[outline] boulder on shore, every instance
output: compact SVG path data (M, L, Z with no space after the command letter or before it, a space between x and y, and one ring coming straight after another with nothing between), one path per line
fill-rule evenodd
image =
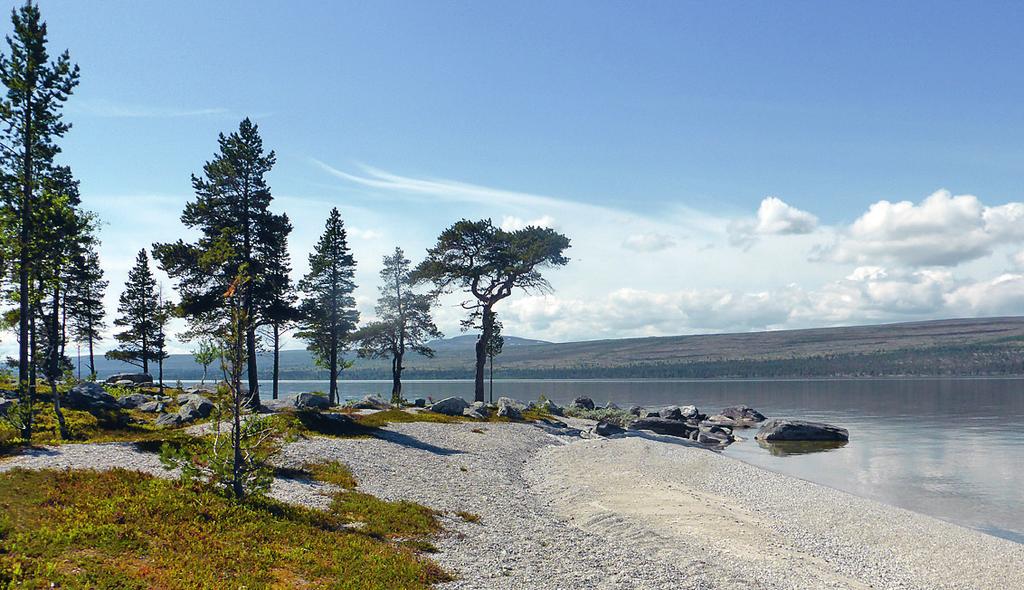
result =
M681 416L686 420L693 420L700 421L707 417L700 413L697 407L693 405L687 405L680 408Z
M666 419L673 420L683 420L683 416L680 407L675 405L671 405L663 408L658 413L659 417Z
M112 410L119 408L116 398L107 392L100 384L93 382L85 382L74 386L65 394L64 405L69 408L79 410L92 411Z
M300 410L308 410L313 409L318 410L330 408L331 404L327 397L324 395L308 392L302 392L293 397L293 405Z
M155 421L155 425L161 427L172 427L177 426L183 423L182 416L178 413L167 413L159 416Z
M781 419L774 419L765 423L754 437L758 440L769 442L792 441L849 441L849 433L847 429L824 423L799 420Z
M505 397L500 397L497 403L497 415L500 417L506 417L512 420L517 420L522 419L522 413L524 406L515 400Z
M149 401L137 407L138 411L149 413L159 413L163 412L165 407L165 403L161 401Z
M133 393L120 398L117 401L119 406L126 409L135 409L149 402L154 401L154 397L139 393Z
M366 395L361 399L351 404L351 407L355 409L365 409L386 410L391 408L391 404L378 396L372 395Z
M437 413L453 416L461 416L465 410L469 407L469 403L461 397L449 397L436 402L428 407L428 410Z
M595 405L592 399L587 397L576 397L570 405L570 407L578 409L589 410L595 410Z
M594 427L594 433L604 437L622 434L626 430L614 424L602 421Z
M141 372L139 373L122 373L109 376L105 381L106 384L116 384L120 381L131 381L134 385L153 383L153 378L150 374Z
M563 416L563 409L559 406L549 399L545 399L539 406L541 410L555 416Z
M463 411L463 415L467 417L484 420L489 418L491 411L489 407L483 402L475 402Z
M687 438L690 432L694 430L684 422L679 420L674 420L657 417L646 417L634 421L629 425L632 430L649 430L661 434Z
M413 406L419 408L425 408L426 406L426 399L422 398L416 398L413 403Z

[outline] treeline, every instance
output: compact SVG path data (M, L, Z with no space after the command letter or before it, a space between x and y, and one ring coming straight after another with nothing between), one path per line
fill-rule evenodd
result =
M281 335L293 330L328 375L330 402L338 401L337 378L347 367L343 354L390 360L394 399L400 399L404 356L408 353L433 355L426 342L441 336L430 313L442 293L465 292L463 328L480 330L475 352L476 397L483 400L484 363L500 350L495 306L516 291L548 291L542 268L567 264L568 238L548 228L532 227L507 232L487 220L460 220L444 230L417 266L398 247L384 260L374 321L361 326L354 296L356 262L339 208L331 209L302 279L293 283L288 243L293 227L287 213L274 211L274 195L267 178L277 161L274 151L265 148L257 125L246 117L233 132L219 134L215 153L191 179L193 195L182 210L179 221L199 238L141 246L120 296L114 323L116 346L105 355L149 373L155 368L162 391L171 320L181 318L188 328L176 338L195 343L195 357L207 373L212 364L236 402L233 413L260 405L258 353L267 349L273 354L271 395L277 398ZM64 436L58 383L72 381L72 364L65 350L70 341L85 345L91 379L95 379L95 350L106 328L102 301L107 286L98 257L97 216L84 210L71 166L58 162L61 140L70 129L61 112L79 82L79 70L66 50L53 60L48 53L46 25L37 6L28 2L12 11L13 33L7 37L7 50L0 58L0 81L8 91L0 101L0 179L0 263L9 310L1 317L18 338L19 353L10 363L17 371L19 402L3 418L16 424L25 442L31 438L38 382L46 382ZM166 291L154 277L153 263L174 282Z

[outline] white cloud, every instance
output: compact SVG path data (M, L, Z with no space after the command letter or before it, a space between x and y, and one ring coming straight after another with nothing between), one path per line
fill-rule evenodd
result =
M544 215L535 219L529 220L525 220L516 216L505 215L499 226L502 230L509 231L516 231L530 226L546 228L555 228L555 219L549 215Z
M384 236L383 232L372 229L364 229L356 227L349 227L347 230L348 234L363 240L375 240L383 237Z
M733 245L748 248L762 236L779 235L799 235L812 233L818 226L818 218L809 212L798 209L773 196L768 196L761 201L755 218L734 219L728 226L730 243Z
M675 239L668 235L657 233L641 233L628 236L623 242L623 247L638 252L655 252L668 249L676 245Z
M990 255L997 246L1024 242L1024 203L1011 203L995 207L986 206L974 195L952 195L949 191L939 190L917 204L908 201L892 202L884 200L875 203L849 227L840 230L834 243L818 250L813 259L863 264L887 262L914 267L935 266L953 266Z
M73 108L94 116L109 118L174 118L212 116L235 116L229 109L217 107L213 108L177 108L126 104L108 100L97 99L75 101Z

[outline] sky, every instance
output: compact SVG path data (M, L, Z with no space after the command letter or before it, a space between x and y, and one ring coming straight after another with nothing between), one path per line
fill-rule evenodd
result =
M1024 308L1024 235L1022 70L1024 7L1021 3L865 2L329 2L166 2L49 0L40 3L55 52L67 48L81 68L81 83L64 111L72 125L60 155L80 179L84 205L103 219L101 258L111 284L106 302L111 316L137 250L193 234L177 218L192 195L190 179L215 152L217 133L233 131L243 117L252 117L279 162L268 178L275 197L273 208L293 218L292 257L298 278L331 207L338 207L350 231L362 318L372 319L382 256L398 245L416 262L444 228L460 218L490 218L507 229L532 224L554 227L571 238L570 265L548 272L552 294L518 294L496 307L508 334L555 341L796 328L1020 313ZM445 334L459 335L459 298L448 297L436 312ZM173 351L187 351L191 344L174 341ZM8 333L0 347L14 346Z

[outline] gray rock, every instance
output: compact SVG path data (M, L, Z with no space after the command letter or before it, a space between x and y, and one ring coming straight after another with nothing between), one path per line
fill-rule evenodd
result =
M498 401L497 416L502 417L506 417L512 420L517 420L522 419L522 404L506 397L501 397Z
M643 408L640 410L639 417L642 418L659 418L660 416L659 411Z
M687 420L694 419L699 421L701 415L697 407L693 405L687 405L680 408L680 412L683 418Z
M722 432L699 432L696 439L699 443L711 445L725 446L732 443L734 439L731 435L720 433Z
M765 423L754 437L758 440L767 442L790 441L849 441L849 433L847 429L824 423L797 420L781 419L775 419Z
M129 381L133 384L147 384L153 382L153 377L147 373L123 373L112 375L105 380L105 383L110 384L116 384L120 381Z
M631 406L628 411L630 414L639 417L641 416L641 412L645 409L644 408L640 406Z
M191 398L184 403L178 411L183 417L189 416L188 420L194 420L200 418L208 418L214 409L214 404L208 399L202 396L195 394L191 394ZM181 397L179 395L179 404Z
M618 405L613 402L609 401L604 407L604 409L613 410L619 410L621 409Z
M413 405L418 408L422 408L426 407L426 399L422 398L417 398L416 400L415 398Z
M698 431L705 433L716 433L730 435L733 433L732 428L725 426L705 421L698 424Z
M721 426L726 426L732 428L737 426L737 422L731 418L721 415L714 415L705 419L701 424L709 424Z
M673 420L683 420L683 416L679 407L680 406L671 405L663 408L659 411L659 417L666 419Z
M541 410L549 414L557 416L563 416L563 409L555 403L549 399L545 399L539 406Z
M452 416L461 416L465 410L470 406L462 397L449 397L436 402L428 407L429 411Z
M738 405L725 408L719 414L732 419L738 423L742 422L757 423L762 422L766 419L765 416L756 410L745 405Z
M142 412L153 413L160 413L164 411L165 407L165 403L161 401L150 401L145 403L138 406L137 409Z
M625 429L613 424L602 421L595 426L594 431L597 434L601 436L610 436L624 433Z
M391 404L378 396L370 395L366 395L361 399L351 404L351 407L357 409L365 409L386 410L391 408Z
M323 395L307 392L303 392L295 395L292 403L296 408L301 410L310 409L328 409L331 405L327 397Z
M262 402L262 407L268 411L276 413L286 411L295 407L294 399L290 398L281 398L277 399L273 399Z
M123 408L130 409L138 408L144 404L154 401L153 397L139 393L134 393L126 396L122 397L117 400L119 406Z
M483 402L475 402L463 411L463 415L472 418L485 420L490 417L491 411L489 407Z
M166 427L172 427L180 425L183 423L182 416L178 413L169 413L160 415L155 422L155 426Z
M6 416L9 410L17 403L13 400L5 398L0 398L0 416Z
M595 405L592 399L587 397L576 397L570 405L570 407L578 409L589 410L595 410Z
M637 430L649 430L656 433L686 438L692 430L685 422L677 420L671 420L658 417L646 417L633 421L630 425L630 429Z
M119 408L116 398L105 391L102 385L94 382L85 382L74 386L66 393L64 401L64 405L72 409L91 411L111 410Z
M122 387L133 387L137 384L131 380L118 380L111 385Z

